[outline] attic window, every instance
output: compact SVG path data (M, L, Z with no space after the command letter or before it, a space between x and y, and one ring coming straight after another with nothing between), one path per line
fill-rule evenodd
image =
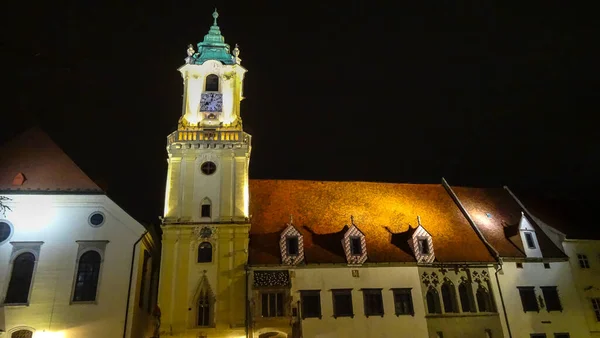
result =
M429 248L428 241L425 237L425 239L419 239L418 241L419 245L419 249L420 253L425 255L429 254Z
M534 249L536 248L535 243L533 237L533 235L529 232L525 232L525 238L527 245L529 249Z
M351 237L350 240L350 244L351 254L355 256L359 256L362 255L361 237Z
M17 186L21 186L25 182L26 178L24 174L22 173L18 173L13 179L12 185Z
M289 237L286 239L287 243L287 254L290 256L297 256L299 252L299 241L298 237Z

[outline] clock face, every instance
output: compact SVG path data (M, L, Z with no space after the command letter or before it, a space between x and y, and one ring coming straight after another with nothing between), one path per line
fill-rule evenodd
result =
M218 93L202 93L201 96L200 107L200 111L205 112L222 112L222 94Z

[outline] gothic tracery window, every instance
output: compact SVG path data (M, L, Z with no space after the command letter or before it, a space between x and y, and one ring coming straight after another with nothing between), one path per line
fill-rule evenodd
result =
M458 312L456 301L456 294L454 286L451 282L447 281L447 282L443 283L441 287L444 310L445 313L454 313Z
M471 284L467 282L464 282L460 283L458 288L459 292L459 296L462 309L462 312L476 312L476 310L473 303Z
M477 290L476 294L477 302L479 309L480 312L493 312L493 309L491 297L489 293L485 288L481 287L480 286Z
M431 287L430 287L427 292L426 297L427 307L428 313L433 314L441 314L441 310L438 291Z
M198 301L197 325L205 327L210 325L210 310L211 312L210 296L208 290L203 290L200 295Z

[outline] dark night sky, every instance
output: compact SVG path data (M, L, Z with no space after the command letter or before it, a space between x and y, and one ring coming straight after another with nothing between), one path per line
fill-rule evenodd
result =
M9 4L1 54L8 91L1 107L4 121L0 130L1 142L34 123L41 125L92 178L107 183L109 195L140 220L155 222L162 209L166 171L166 136L176 128L181 111L182 80L176 69L183 64L187 44L200 42L211 24L214 5L220 10L219 24L228 44L240 43L242 63L248 70L242 112L245 130L253 135L251 178L384 181L391 182L438 183L443 175L454 185L497 186L507 184L515 190L565 198L582 196L588 199L599 185L598 129L585 117L598 112L596 35L592 10L564 1L475 2L458 6L453 0L380 5L377 1L345 1L343 8L315 1L293 2L221 1L167 2L163 5L89 5L88 1L73 2L69 7L51 2Z

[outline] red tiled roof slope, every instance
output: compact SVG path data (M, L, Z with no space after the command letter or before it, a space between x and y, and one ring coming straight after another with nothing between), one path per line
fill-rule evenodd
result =
M7 192L84 192L103 193L101 189L71 160L49 136L38 127L33 127L5 144L0 149L0 191ZM24 174L25 179L22 185L14 185L13 180L20 173Z
M507 257L524 258L523 249L518 247L514 244L506 237L505 230L505 226L515 226L519 224L522 210L519 205L505 189L499 188L481 188L451 187L486 239L499 253L503 257ZM548 258L564 258L565 256L562 252L530 218L529 220L536 229L536 235L543 257ZM491 217L486 216L488 212Z
M340 239L346 226L350 224L350 215L354 216L355 223L366 236L368 262L414 262L415 258L410 250L402 249L402 245L392 244L392 234L399 234L417 226L417 216L421 216L421 223L432 236L436 259L442 262L493 262L493 258L454 202L441 185L401 184L358 182L335 182L284 180L250 180L250 211L251 217L250 264L280 264L279 235L293 214L294 226L303 234L305 260L308 264L319 263L346 263Z

